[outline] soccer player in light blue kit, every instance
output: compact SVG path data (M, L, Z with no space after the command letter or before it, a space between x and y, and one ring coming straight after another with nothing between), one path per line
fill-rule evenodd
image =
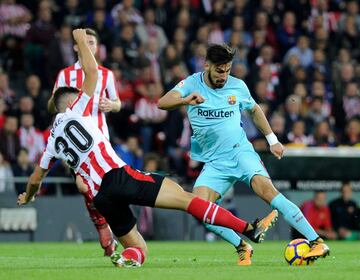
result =
M225 45L213 45L208 48L206 58L205 71L191 75L179 83L159 100L158 107L167 110L173 109L183 105L187 106L188 115L193 131L191 139L191 158L205 163L203 169L195 183L193 193L202 198L215 202L220 203L223 195L237 181L241 181L252 187L256 194L280 212L288 223L311 241L311 250L304 258L315 259L321 256L324 257L329 254L329 248L313 229L297 206L286 198L274 187L266 170L262 163L260 158L247 138L241 124L241 110L247 110L258 129L264 134L270 146L270 150L279 160L283 156L284 148L273 132L262 110L252 97L245 83L241 80L229 75L235 50ZM216 226L205 224L206 228L220 236L236 247L239 256L238 265L251 265L252 247L242 239L232 230ZM270 223L276 218L277 212L273 211L273 216L262 222ZM261 238L253 241L262 242ZM248 233L243 233L246 237Z

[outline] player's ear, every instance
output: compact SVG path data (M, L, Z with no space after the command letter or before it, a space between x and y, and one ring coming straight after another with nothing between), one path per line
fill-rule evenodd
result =
M74 50L77 54L78 50L79 50L77 45L75 44L73 47Z
M205 71L209 71L210 69L210 65L208 61L205 61L204 67Z

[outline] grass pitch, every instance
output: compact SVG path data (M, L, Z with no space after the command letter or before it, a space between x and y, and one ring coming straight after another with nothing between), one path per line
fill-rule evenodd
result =
M122 269L112 266L109 259L101 256L102 251L97 243L74 244L70 243L0 243L0 280L7 280L34 279L38 280L49 279L53 280L84 279L88 280L93 279L127 279L131 280L138 279L174 280L181 279L191 280L196 279L204 280L213 279L252 279L261 280L324 279L329 280L334 279L338 280L345 279L360 279L360 242L329 242L332 254L325 259L319 259L313 266L291 267L284 261L283 252L287 242L268 242L258 245L254 245L253 265L249 267L237 267L236 262L237 258L232 247L223 242L210 243L198 242L148 242L150 253L143 267L138 269Z

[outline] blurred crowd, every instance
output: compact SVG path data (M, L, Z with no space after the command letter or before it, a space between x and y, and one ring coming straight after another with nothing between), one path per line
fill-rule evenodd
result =
M195 178L201 169L199 163L190 160L188 154L191 130L184 108L168 112L157 109L157 99L187 76L202 70L205 62L206 48L211 44L225 42L237 50L231 73L246 82L253 96L265 112L275 133L283 144L301 147L308 146L333 147L343 145L360 147L360 93L359 89L360 73L360 24L359 1L321 0L298 1L294 0L122 0L40 0L36 1L0 0L0 177L10 174L27 176L43 151L53 117L47 112L47 103L59 70L76 62L77 58L73 49L72 30L78 27L90 27L99 33L100 45L97 57L99 63L113 71L116 79L116 88L122 103L121 112L108 114L111 139L117 152L130 164L143 170L146 157L156 155L156 169L171 170L188 180ZM267 150L267 142L244 112L242 121L247 134L257 150ZM60 162L54 175L68 172Z
M322 238L334 240L338 239L343 240L360 240L360 209L357 203L352 197L352 187L350 182L343 182L341 189L341 196L327 203L327 193L321 190L314 193L314 196L312 200L306 201L302 204L301 209L307 219L314 229ZM294 237L298 237L296 233Z

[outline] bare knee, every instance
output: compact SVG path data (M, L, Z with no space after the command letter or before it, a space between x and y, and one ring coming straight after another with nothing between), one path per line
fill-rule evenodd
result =
M276 195L280 194L279 193L272 183L270 179L264 176L258 175L257 175L252 178L251 182L251 186L256 194L261 198L268 203L270 203Z
M194 190L192 191L194 195L208 201L215 202L220 196L218 193L207 187L201 186L200 187L196 187L192 189Z

